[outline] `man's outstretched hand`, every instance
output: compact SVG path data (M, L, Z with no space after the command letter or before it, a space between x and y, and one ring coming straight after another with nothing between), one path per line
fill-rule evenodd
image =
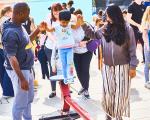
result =
M47 27L47 23L43 21L43 23L42 21L38 27L40 31L41 32L42 32L46 31Z

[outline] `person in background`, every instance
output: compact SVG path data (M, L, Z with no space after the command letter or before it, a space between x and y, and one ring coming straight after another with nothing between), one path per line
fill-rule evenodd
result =
M75 68L77 75L78 78L81 85L81 89L79 90L78 95L82 95L87 98L90 98L89 91L89 86L90 74L89 72L90 68L90 64L93 54L93 53L87 50L86 46L83 47L79 45L83 43L88 40L86 39L85 34L82 28L83 27L80 27L74 30L73 31L73 35L75 42L75 47L73 48L74 50L74 62ZM81 9L78 9L74 11L74 14L75 16L82 15L82 13Z
M27 21L22 24L26 30L29 35L36 29L36 26L34 22L34 20L31 16L26 20Z
M150 6L147 7L142 19L141 28L143 30L141 30L143 34L144 46L145 60L144 75L145 73L145 87L149 89L150 89L149 73L150 67Z
M7 98L12 97L14 96L14 92L13 88L12 83L8 75L4 66L4 62L5 60L3 48L1 38L3 36L1 36L3 24L5 22L9 19L11 18L12 14L12 10L11 6L5 6L5 7L1 9L0 26L0 81L2 88L3 93L3 97L1 98Z
M100 9L98 12L97 17L101 19L102 19L103 14L103 10Z
M102 18L97 18L95 22L95 28L94 26L95 30L96 30L103 26L104 25L104 21L103 23Z
M127 22L127 10L125 8L122 12L123 16L125 21Z
M63 9L60 3L54 3L47 9L51 10L51 12L47 18L46 17L46 21L48 25L49 26L54 27L58 25L59 25L59 12ZM55 44L54 45L53 40L57 39L56 38L54 34L55 33L49 33L45 35L49 36L48 37L45 43L45 48L44 48L46 56L47 56L47 58L49 65L50 77L54 75L52 71L51 61L52 49L54 48ZM54 81L50 81L51 85L51 90L52 90L49 96L49 98L52 98L56 96L56 82Z
M145 7L150 6L150 0L144 0L143 4Z
M103 82L103 92L102 105L104 110L107 114L106 116L106 120L111 120L114 118L117 120L123 120L123 116L130 117L130 91L131 79L136 76L136 69L138 62L136 55L136 46L134 33L132 27L125 23L122 13L121 9L116 5L111 5L107 7L106 11L106 15L107 23L102 29L98 29L97 31L93 30L90 26L85 23L82 16L78 17L78 22L81 24L86 36L94 39L95 38L100 40L102 48L103 54L102 74Z
M21 25L29 18L30 10L30 9L27 3L23 2L19 2L14 5L12 14L12 18L3 24L2 35L2 42L6 58L5 65L6 70L13 84L14 91L15 95L13 104L12 113L12 119L15 120L22 120L23 117L24 119L25 120L32 120L31 109L31 103L33 102L34 94L34 89L33 80L34 80L33 76L32 67L34 63L34 54L33 54L31 42L34 40L38 33L46 29L46 25L47 26L45 22L42 22L39 26L34 32L30 34L30 37L24 27Z
M143 15L146 8L142 3L142 0L135 0L129 5L128 10L127 17L127 21L133 28L135 36L136 43L136 45L139 41L142 46L143 61L141 62L145 62L144 51L144 42L142 37L142 33L140 31L140 26Z
M69 0L67 4L67 8L71 13L72 15L75 10L74 6L73 8L74 1L73 0Z
M66 3L62 3L62 8L63 10L67 10L67 4Z

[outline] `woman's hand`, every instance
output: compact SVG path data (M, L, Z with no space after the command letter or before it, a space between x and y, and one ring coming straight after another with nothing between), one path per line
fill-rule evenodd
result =
M80 47L86 47L86 45L87 41L81 41L79 44Z
M136 75L136 69L131 69L130 67L129 74L129 75L131 79L135 77Z
M77 16L77 24L81 26L82 25L84 24L83 16L79 14Z

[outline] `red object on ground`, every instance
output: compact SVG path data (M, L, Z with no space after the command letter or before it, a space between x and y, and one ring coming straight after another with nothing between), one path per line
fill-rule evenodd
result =
M65 85L62 80L61 82L60 80L59 85L60 83L61 94L63 102L63 107L62 112L69 112L71 106L80 116L80 117L84 119L85 120L92 120L90 117L90 116L87 111L86 111L82 108L75 102L71 99L70 91L69 86L70 85Z

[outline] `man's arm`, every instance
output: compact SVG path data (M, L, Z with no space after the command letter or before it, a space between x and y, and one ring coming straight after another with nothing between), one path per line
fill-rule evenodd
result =
M47 23L45 22L41 22L39 26L34 30L35 31L30 34L30 38L31 42L35 40L35 39L39 33L40 32L45 31L47 27Z
M8 57L10 63L13 69L17 75L19 79L19 81L21 84L21 88L26 91L29 90L29 86L27 81L23 75L20 69L18 61L16 57L15 56L12 56Z

